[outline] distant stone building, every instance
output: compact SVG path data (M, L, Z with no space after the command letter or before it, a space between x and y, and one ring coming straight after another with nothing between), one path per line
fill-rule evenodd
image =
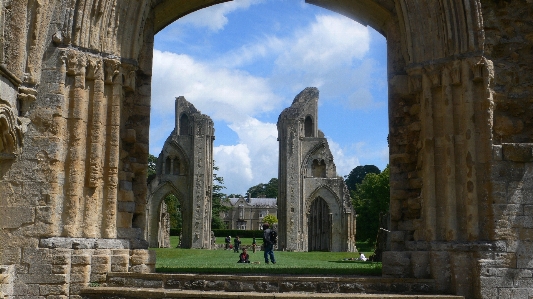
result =
M209 116L203 114L183 97L177 97L175 104L175 128L165 142L156 164L156 177L148 184L148 204L146 237L151 247L168 246L166 241L168 228L161 225L169 222L164 219L166 210L162 202L167 195L174 194L179 200L182 216L182 229L181 248L211 248L211 228L213 156L213 149L214 131L213 122Z
M220 215L228 229L247 230L258 230L262 228L263 221L262 220L264 216L271 214L277 217L277 198L250 198L249 196L246 198L242 197L238 198L230 198L228 203L223 203L231 208L229 211L221 212Z
M279 151L279 211L278 215L279 225L279 245L287 250L300 251L326 250L331 251L355 251L355 216L348 190L342 177L337 176L336 167L327 140L318 128L318 103L319 91L315 88L306 88L296 96L291 106L283 111L279 117L277 125L278 129Z

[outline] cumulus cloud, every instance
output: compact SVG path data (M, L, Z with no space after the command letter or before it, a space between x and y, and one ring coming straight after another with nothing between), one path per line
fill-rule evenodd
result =
M197 27L206 27L212 31L217 31L221 29L228 23L228 19L226 15L234 11L241 9L248 9L252 5L257 4L263 2L262 0L233 0L233 1L211 6L200 10L192 14L186 15L179 20L184 24L190 24Z
M216 163L219 167L219 175L226 178L231 178L231 180L226 180L225 185L230 192L228 193L238 193L244 195L248 188L254 185L267 182L272 178L277 176L278 149L277 136L277 129L275 124L262 122L254 118L249 117L243 120L235 122L229 125L239 136L239 144L230 146L223 145L215 147L214 152L214 156Z
M351 170L360 164L358 157L355 155L351 155L341 148L341 146L336 142L328 138L328 143L332 154L334 158L334 162L336 167L337 173L340 177L350 173Z
M323 73L329 70L334 69L342 65L351 64L354 59L362 59L369 50L370 36L368 28L348 18L338 15L324 15L320 16L316 16L316 21L305 28L296 31L290 42L289 47L276 61L277 66L288 70L307 71L311 70L319 73Z
M215 120L222 120L232 123L234 119L241 118L246 115L254 115L269 111L276 107L281 100L272 90L267 79L251 75L247 72L235 69L219 68L197 61L186 55L154 50L152 87L153 91L152 102L153 111L159 115L174 115L174 101L177 96L183 96L204 113L209 115Z

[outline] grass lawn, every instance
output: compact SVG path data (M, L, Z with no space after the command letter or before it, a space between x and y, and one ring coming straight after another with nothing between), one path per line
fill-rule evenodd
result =
M344 260L350 258L358 257L360 253L342 252L291 252L275 251L276 264L265 264L262 251L257 250L255 254L249 249L251 264L237 264L238 254L230 250L220 250L185 249L175 248L177 244L177 237L171 237L172 248L155 248L157 255L156 271L170 273L204 273L233 274L237 273L246 274L286 274L309 275L313 274L334 275L381 275L381 263ZM242 245L251 245L252 239L243 238ZM223 238L217 238L217 244L224 244ZM363 251L368 258L371 252ZM363 250L370 248L361 246L359 247ZM258 245L263 242L258 240Z

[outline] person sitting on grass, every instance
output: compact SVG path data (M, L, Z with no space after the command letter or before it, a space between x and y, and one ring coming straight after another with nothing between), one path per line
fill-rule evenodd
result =
M240 253L240 258L238 262L239 263L250 263L249 258L249 254L247 254L247 252L246 248L243 248L242 251L241 255Z

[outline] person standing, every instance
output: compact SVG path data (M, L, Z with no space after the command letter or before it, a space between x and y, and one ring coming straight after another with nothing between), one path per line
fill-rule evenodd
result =
M263 235L264 249L264 253L265 263L269 265L269 256L270 258L270 262L272 262L272 264L276 264L273 249L276 242L276 238L275 237L277 234L273 230L269 228L269 224L265 223L264 225L263 223Z
M253 251L253 253L255 253L257 244L256 243L256 239L257 238L253 237L252 245Z
M232 236L227 236L225 239L225 250L229 250L230 249L231 237Z
M236 236L235 240L234 238L234 252L240 253L239 252L239 250L241 242L239 236Z

